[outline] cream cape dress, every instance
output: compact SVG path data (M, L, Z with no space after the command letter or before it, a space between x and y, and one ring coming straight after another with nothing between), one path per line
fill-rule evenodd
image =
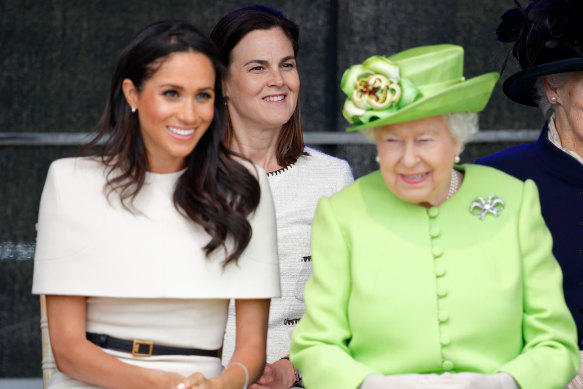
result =
M229 298L271 298L280 296L280 285L277 252L275 217L270 190L263 170L249 166L250 171L256 172L261 188L260 204L248 219L254 231L252 239L238 262L222 267L224 254L220 248L207 259L202 249L209 239L204 230L181 215L174 206L172 199L175 184L181 172L169 174L147 174L145 184L135 200L133 213L123 208L115 194L107 198L104 193L105 169L101 163L87 158L72 158L55 161L50 167L40 204L33 285L33 294L72 295L87 296L87 331L128 339L150 340L156 343L173 346L212 349L221 348L227 316ZM104 350L127 363L189 375L199 371L209 377L221 374L221 359L195 356L155 356L147 358L136 358L126 353ZM50 382L49 388L94 388L57 372Z

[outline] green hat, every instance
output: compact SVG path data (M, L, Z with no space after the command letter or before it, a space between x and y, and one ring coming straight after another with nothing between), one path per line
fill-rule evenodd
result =
M414 120L454 112L479 112L485 108L495 84L499 78L499 74L495 72L485 74L466 80L463 76L463 47L455 45L444 44L412 48L388 57L380 56L370 57L360 65L351 66L344 72L341 83L341 88L348 97L344 105L343 114L352 126L346 130L351 131Z

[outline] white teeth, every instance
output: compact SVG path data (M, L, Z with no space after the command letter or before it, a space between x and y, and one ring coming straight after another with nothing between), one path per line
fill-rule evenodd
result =
M280 101L284 99L285 97L284 95L280 95L278 96L271 96L263 98L266 101L271 101L275 102L276 101Z
M194 129L184 130L168 126L167 128L173 133L183 136L191 135L194 131Z
M405 176L407 179L412 180L416 180L421 178L425 176L425 173L421 174L413 176Z

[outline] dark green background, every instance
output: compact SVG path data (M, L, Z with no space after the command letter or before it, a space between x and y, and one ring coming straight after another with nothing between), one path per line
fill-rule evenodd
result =
M113 62L118 52L141 27L154 20L164 18L179 18L189 20L208 33L214 24L225 12L254 3L243 1L169 1L27 0L0 0L0 132L91 132L102 111ZM416 45L457 42L466 48L466 78L500 69L509 48L496 42L494 32L501 14L514 3L510 0L377 1L280 0L263 3L281 10L301 27L299 66L302 85L302 106L305 131L343 131L346 125L340 113L344 98L338 87L343 70L375 54L391 54ZM40 376L40 359L41 353L38 306L38 298L31 295L32 250L15 252L14 247L31 247L35 237L34 227L40 195L48 166L53 159L77 154L76 147L0 146L0 377ZM481 116L481 127L489 130L539 128L543 119L536 110L519 107L505 99L498 84L489 105ZM329 145L317 147L349 160L357 177L374 170L374 146L350 145L342 146ZM469 144L462 158L470 163L477 157L510 146L503 143ZM516 69L511 60L503 78Z

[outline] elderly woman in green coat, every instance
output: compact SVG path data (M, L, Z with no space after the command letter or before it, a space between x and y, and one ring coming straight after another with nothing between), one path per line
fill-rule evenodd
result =
M345 71L341 87L348 96L343 113L353 127L377 141L379 169L331 197L320 200L312 228L313 273L304 290L306 311L292 337L291 360L299 369L307 388L361 389L420 388L467 389L563 389L579 368L576 328L563 298L561 271L552 253L552 238L541 216L537 188L531 180L523 182L490 167L457 164L464 144L477 130L477 113L485 107L499 75L491 72L465 81L463 74L463 49L452 44L413 48L387 58L374 57Z

